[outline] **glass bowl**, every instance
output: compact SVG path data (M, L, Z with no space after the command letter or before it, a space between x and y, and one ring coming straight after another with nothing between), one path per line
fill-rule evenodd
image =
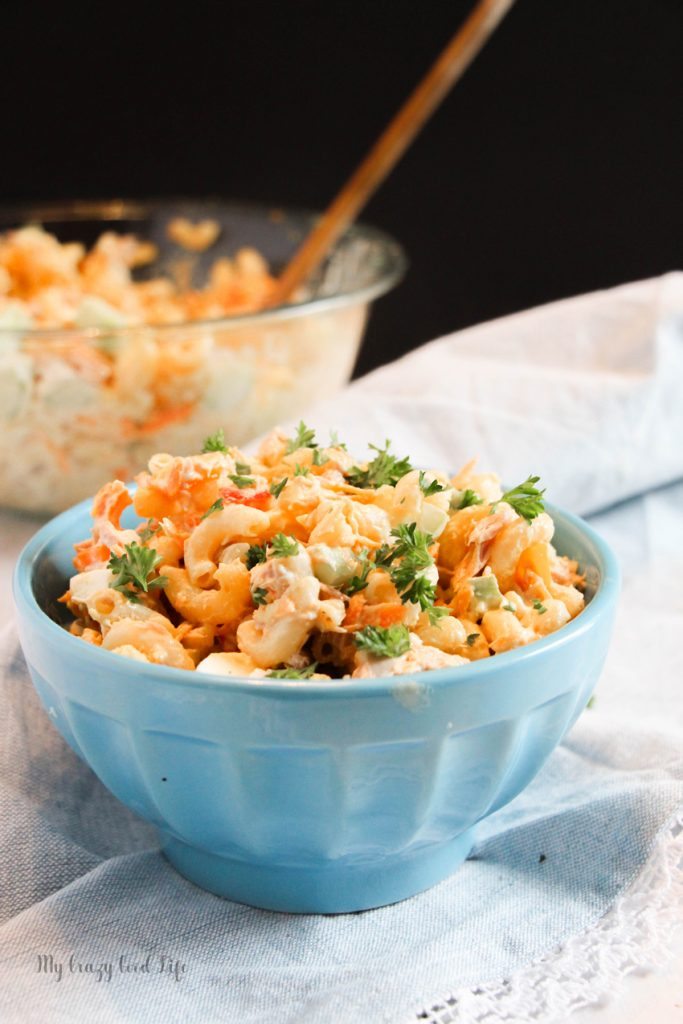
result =
M332 394L350 379L372 300L394 287L406 270L403 249L385 233L359 224L345 234L318 273L294 303L258 312L175 324L67 329L0 328L0 506L41 513L60 511L95 491L112 477L130 479L158 450L187 455L200 449L204 438L221 427L229 444L241 445L285 419L301 414L311 402ZM171 273L181 255L192 287L202 286L214 261L247 246L259 250L277 275L315 221L317 214L217 201L114 201L0 210L0 231L38 222L62 242L79 241L90 247L104 230L133 234L156 245L159 257L134 275L148 277ZM167 225L176 217L217 220L222 232L209 250L191 257L167 238Z

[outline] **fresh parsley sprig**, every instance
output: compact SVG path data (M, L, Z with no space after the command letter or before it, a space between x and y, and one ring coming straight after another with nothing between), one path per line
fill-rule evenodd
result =
M246 566L250 571L255 565L266 562L267 555L266 544L262 545L251 545L246 552Z
M205 440L202 449L202 453L217 452L227 453L228 450L225 444L224 428L219 428L213 435L209 435Z
M541 478L537 476L530 476L523 483L504 493L500 499L492 507L493 511L500 502L505 502L511 506L517 514L530 522L544 510L543 496L546 489L540 490L535 486Z
M378 454L368 463L365 469L355 466L350 469L346 474L349 484L361 488L377 488L386 484L394 487L401 478L411 471L412 467L408 458L399 459L394 455L390 453L390 441L387 440L383 449L373 445L368 446Z
M347 596L351 596L364 590L368 585L368 576L370 571L375 567L373 562L370 560L368 549L363 549L358 556L359 572L349 579L343 588L344 592Z
M376 566L387 570L403 603L416 603L428 616L431 624L435 624L445 615L449 614L448 609L435 608L436 587L425 575L425 570L434 564L429 548L433 542L433 536L418 529L415 522L400 525L391 532L396 539L393 546L383 545L377 552L375 562Z
M223 510L224 506L223 498L218 498L206 511L201 517L202 521L215 512Z
M285 454L291 454L301 448L316 448L315 433L314 429L308 428L303 421L300 421L295 434L287 443Z
M413 580L409 587L400 594L403 603L410 602L418 605L422 611L429 612L434 609L434 602L436 598L436 592L435 585L423 575L417 575ZM430 623L433 617L435 623L438 619L438 614L435 616L430 615Z
M394 625L386 628L382 627L367 626L353 635L357 648L375 657L386 658L392 658L399 657L407 652L410 648L410 634L408 628L403 625Z
M433 604L425 609L426 612L431 625L437 625L443 618L448 617L451 613L450 607L442 606L437 606Z
M270 492L277 500L282 492L288 481L288 477L284 477L283 479L276 483L272 482L269 487Z
M273 557L280 558L289 557L295 555L299 552L299 545L296 539L288 536L281 532L274 536L270 542L270 552Z
M235 473L237 474L227 474L237 488L242 489L252 487L255 485L255 478Z
M120 556L112 554L107 567L113 572L117 574L111 585L113 589L118 590L130 600L136 602L140 600L139 591L147 593L154 588L163 588L168 582L168 578L161 575L150 580L149 577L162 559L155 549L142 546L135 542L125 545L125 554Z
M423 569L431 565L433 561L428 549L433 542L431 535L417 528L417 523L401 524L392 530L392 536L397 538L390 553L389 561L393 562L398 558L409 561L416 568Z
M317 662L313 662L301 670L286 666L279 669L273 669L266 673L266 678L283 679L304 680L309 678L315 673L317 666Z
M474 490L467 488L463 493L460 501L457 506L457 510L461 510L471 506L483 504L483 500Z
M252 592L252 597L253 603L257 606L261 606L268 603L268 592L265 588L257 587Z
M446 488L435 479L429 483L426 482L426 476L425 471L420 471L418 480L419 486L425 497L444 491Z

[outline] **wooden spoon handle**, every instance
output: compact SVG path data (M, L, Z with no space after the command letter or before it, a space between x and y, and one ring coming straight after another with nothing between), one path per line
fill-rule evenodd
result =
M268 305L274 306L286 302L299 285L304 282L351 223L395 165L431 115L454 84L463 74L512 5L515 0L481 0L440 55L406 102L394 117L368 154L341 190L297 251L277 281Z

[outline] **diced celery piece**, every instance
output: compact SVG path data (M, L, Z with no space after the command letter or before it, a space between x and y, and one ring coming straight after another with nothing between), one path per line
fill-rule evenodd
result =
M489 610L500 607L503 602L503 597L499 588L497 579L494 574L490 573L479 577L471 578L470 583L473 594L473 611L479 615Z
M125 327L128 321L125 315L104 300L96 296L86 296L82 300L74 318L75 327L88 328L113 329Z
M318 580L324 584L337 588L351 579L356 572L360 572L360 564L350 549L338 548L332 548L324 544L313 544L308 550L314 574Z
M418 518L418 528L436 538L441 534L447 523L449 518L448 513L435 505L425 501Z

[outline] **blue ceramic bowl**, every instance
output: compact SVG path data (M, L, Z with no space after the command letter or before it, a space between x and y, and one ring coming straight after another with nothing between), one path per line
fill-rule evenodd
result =
M36 533L19 557L14 582L23 650L38 694L62 736L124 804L157 826L166 856L182 875L214 893L261 908L293 912L346 912L389 904L410 896L444 879L469 855L476 823L509 801L527 785L584 708L601 671L610 638L619 584L618 564L606 543L579 518L553 509L558 550L576 559L588 575L587 607L573 622L535 644L461 667L385 679L321 682L237 680L135 662L77 640L62 628L66 612L56 601L71 574L72 544L90 533L89 501L58 516Z

